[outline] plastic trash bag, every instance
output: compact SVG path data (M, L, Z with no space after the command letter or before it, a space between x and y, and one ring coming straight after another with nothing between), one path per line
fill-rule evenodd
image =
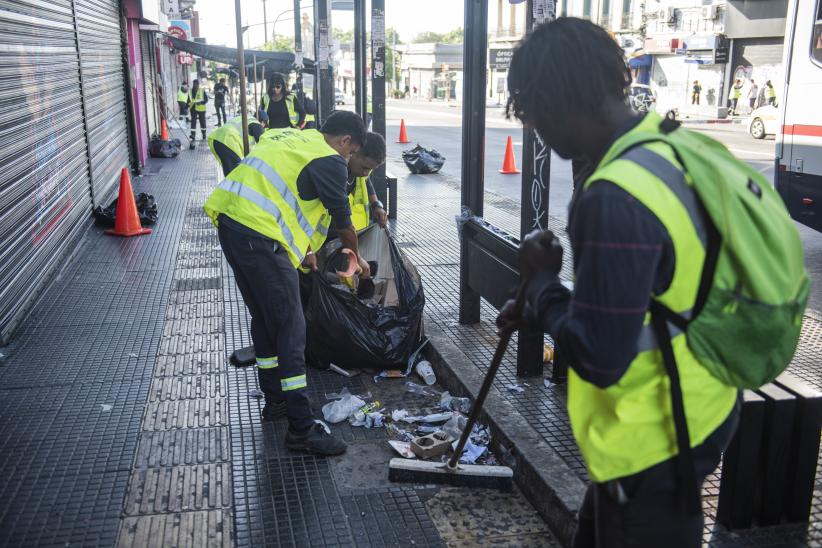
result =
M374 281L376 288L374 297L366 300L359 299L350 287L334 281L335 266L341 253L341 244L337 239L325 245L317 255L319 272L309 273L310 287L304 288L308 295L304 306L307 335L306 355L309 363L324 369L332 362L342 368L405 369L410 356L417 348L421 339L422 317L425 300L421 279L416 269L391 239L387 231L373 225L359 234L359 253L368 261L376 260L380 266Z
M141 224L143 226L155 224L158 218L158 208L154 196L146 193L140 193L135 196L135 200ZM98 224L109 227L114 227L116 216L116 210L118 199L114 199L106 208L99 206L93 210L93 216Z
M348 393L338 399L328 403L322 407L323 418L330 423L338 423L344 421L355 413L359 409L365 405L365 401L352 394Z
M150 145L149 152L151 157L156 158L174 158L180 154L181 147L181 143L179 139L162 140L157 138L150 140Z
M430 174L437 173L442 167L446 158L433 149L427 149L419 145L408 151L403 151L402 156L404 162L412 174Z

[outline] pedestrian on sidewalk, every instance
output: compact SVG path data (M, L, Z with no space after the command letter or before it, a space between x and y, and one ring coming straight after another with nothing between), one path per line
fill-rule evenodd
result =
M749 100L749 108L751 112L754 110L757 98L759 91L759 87L752 78L747 96Z
M701 229L699 217L690 217L678 191L685 183L684 171L669 146L659 142L638 145L613 162L608 153L637 133L660 132L661 117L655 113L637 114L626 103L631 77L620 47L603 28L581 19L563 18L538 26L514 51L508 75L509 99L506 112L536 130L546 144L564 159L579 159L596 167L576 193L570 206L568 233L573 253L575 285L572 293L558 280L564 252L551 232L529 234L520 250L521 275L529 280L525 320L514 318L512 300L500 311L499 326L520 322L550 334L570 362L567 406L573 432L592 481L581 506L574 546L604 548L630 546L700 547L703 533L703 517L695 505L686 511L685 491L697 499L704 477L715 470L738 422L737 390L722 383L689 355L683 332L671 339L676 360L691 367L680 377L693 455L695 485L681 483L669 379L646 320L652 297L679 300L686 308L694 303L704 263L696 258L679 256L684 242L693 242Z
M305 271L318 269L314 251L322 247L332 218L336 224L342 245L355 253L362 277L370 276L369 264L359 256L357 235L351 222L351 213L346 193L347 161L364 144L366 133L362 118L351 112L339 111L331 115L320 130L271 129L255 148L214 191L203 207L217 227L222 248L251 317L251 334L256 353L259 384L265 396L262 420L275 420L287 415L288 423L285 444L287 448L327 455L338 455L346 451L345 443L327 433L321 424L316 423L306 393L305 349L306 331L299 288L298 269Z
M221 127L211 132L208 136L208 142L210 149L221 165L225 177L245 158L241 116L237 116L228 121ZM268 118L264 111L260 111L259 118L247 117L247 130L249 137L249 146L250 150L258 143L265 129Z
M729 113L733 115L738 115L738 102L742 95L742 81L739 79L737 79L731 89L729 93L729 97L730 105Z
M188 122L188 106L190 102L191 98L188 85L186 82L183 82L180 87L178 91L177 99L179 112L179 116L186 122Z
M301 101L289 91L285 78L282 74L276 73L269 79L267 92L262 99L262 108L267 112L269 119L269 127L273 129L295 127L303 127L305 120L305 111Z
M214 102L217 118L217 126L219 127L227 121L225 106L225 99L229 90L225 83L226 79L221 77L213 89L214 97Z
M198 119L200 125L202 140L206 140L206 105L209 98L204 88L200 87L199 79L195 79L192 86L189 107L191 115L190 149L195 149L195 139Z
M702 88L698 81L699 80L694 80L693 84L692 93L692 105L700 105L700 99Z
M771 80L767 80L765 84L765 92L767 100L767 104L770 105L775 106L776 99L776 95L774 87Z

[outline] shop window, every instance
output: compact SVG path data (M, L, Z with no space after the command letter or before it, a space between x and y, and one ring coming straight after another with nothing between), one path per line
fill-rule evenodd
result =
M811 52L813 57L817 62L822 63L822 2L818 2L817 9L812 37Z

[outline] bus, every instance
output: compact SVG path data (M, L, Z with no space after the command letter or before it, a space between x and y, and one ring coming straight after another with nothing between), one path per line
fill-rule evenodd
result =
M783 63L785 70L784 87L779 102L779 124L776 142L775 184L791 215L794 219L818 231L822 231L822 0L790 0L786 23L785 44Z

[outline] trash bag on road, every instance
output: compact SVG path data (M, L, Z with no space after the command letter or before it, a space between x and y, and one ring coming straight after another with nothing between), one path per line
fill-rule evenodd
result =
M150 156L156 158L173 158L179 155L181 148L181 143L179 139L162 140L156 138L151 140L150 145Z
M426 149L420 145L418 145L412 149L407 151L403 151L402 156L405 163L412 174L431 174L436 173L440 170L444 163L445 157L433 149Z
M140 193L135 196L135 200L141 224L143 226L155 224L158 218L158 208L154 196L146 193ZM93 210L93 216L98 224L108 227L114 227L116 215L116 210L118 199L114 199L109 206L105 208L99 206Z
M311 365L327 369L329 363L348 369L405 369L409 357L419 345L425 300L421 279L415 267L397 246L386 230L373 225L359 234L359 249L362 257L378 266L377 273L374 277L374 291L369 298L358 298L356 289L341 282L336 274L343 254L339 239L325 245L318 254L319 271L309 273L310 283L305 309L307 335L306 358Z

